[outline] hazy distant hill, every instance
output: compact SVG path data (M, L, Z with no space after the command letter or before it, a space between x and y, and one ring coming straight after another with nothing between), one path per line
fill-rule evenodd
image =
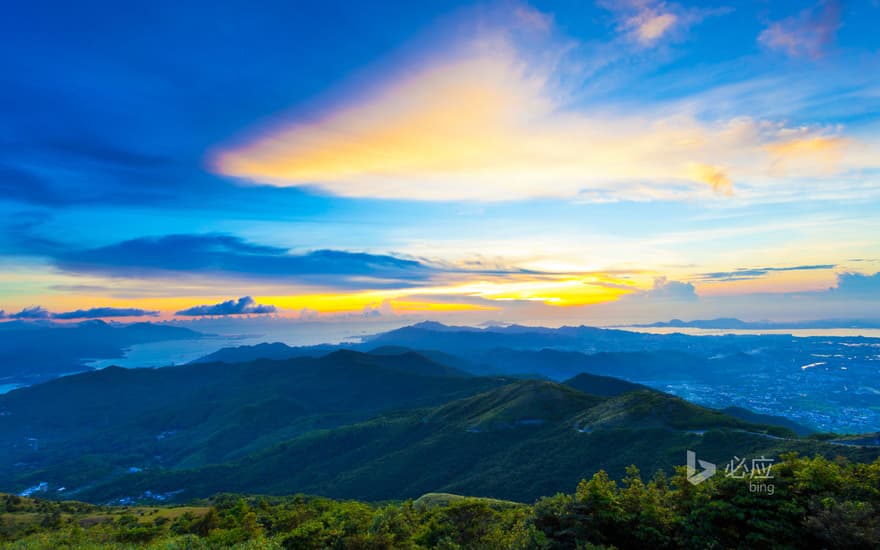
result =
M262 343L254 345L246 345L234 347L226 347L200 358L191 361L191 363L206 363L219 362L234 363L247 362L262 359L282 360L298 357L315 357L327 354L340 348L340 346L326 345L299 347L292 347L280 342Z
M261 359L285 359L304 356L317 357L339 349L353 349L379 355L393 355L413 351L438 362L475 375L531 377L562 381L584 372L641 380L672 376L696 379L711 379L720 375L725 377L732 368L749 369L755 361L751 356L738 352L724 339L715 340L707 346L706 337L691 337L680 335L651 335L586 327L563 327L558 329L512 326L483 329L447 326L433 322L427 322L368 337L363 343L332 346L291 347L280 343L225 348L192 362L240 362Z
M436 363L449 371L449 374L464 375L475 370L470 362L450 354L431 350L414 350L400 346L384 346L372 349L364 345L351 346L331 345L324 345L293 347L279 342L223 348L206 356L191 361L191 364L216 362L235 363L248 362L260 359L282 360L300 357L321 357L337 351L354 350L365 352L371 355L392 357L415 353ZM385 361L394 361L394 358Z
M64 374L89 370L84 361L89 360L122 357L124 350L132 345L172 340L185 340L201 338L203 334L186 328L149 323L137 323L125 325L108 324L97 319L71 325L56 323L29 323L13 321L0 324L0 381L8 383L32 383Z
M431 322L426 322L382 333L365 339L365 343L373 347L390 345L421 349L454 350L456 354L467 355L477 350L486 350L496 348L527 349L544 348L561 348L582 349L586 346L594 345L615 340L643 340L645 336L637 333L588 327L562 327L555 330L541 327L523 327L517 325L479 329L468 327L453 327Z
M588 394L611 397L633 391L648 390L649 388L643 385L633 383L620 379L606 376L602 376L586 373L582 373L562 383L568 386Z
M862 319L825 319L805 321L777 322L765 321L749 322L734 318L718 318L714 319L685 321L678 319L673 319L669 321L635 325L632 327L659 328L696 328L707 329L770 330L825 329L844 328L862 328L875 329L880 328L880 320Z

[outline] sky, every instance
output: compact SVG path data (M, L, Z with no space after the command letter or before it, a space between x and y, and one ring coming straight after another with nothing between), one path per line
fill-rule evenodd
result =
M878 1L681 3L645 0L452 2L34 2L6 5L0 26L0 225L0 308L4 319L197 321L205 318L365 322L418 319L545 324L619 324L681 318L738 317L747 320L880 319L880 9Z

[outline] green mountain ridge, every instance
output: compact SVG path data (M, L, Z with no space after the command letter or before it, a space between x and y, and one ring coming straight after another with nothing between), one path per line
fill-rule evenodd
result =
M199 363L159 369L123 369L117 367L66 377L0 396L0 490L17 492L46 483L54 498L73 497L96 502L167 499L182 501L221 492L281 494L302 493L370 500L414 498L429 492L445 492L524 502L568 488L602 468L619 479L631 463L646 472L674 470L689 449L720 465L734 456L775 456L788 451L872 460L880 448L836 440L802 439L787 428L743 420L634 383L584 372L562 384L548 381L476 376L442 363L442 351L430 357L401 347L381 347L370 354L342 348L320 356L238 363Z
M350 424L396 408L413 408L439 404L502 384L503 379L473 378L417 355L385 357L341 350L321 358L301 358L284 361L263 360L240 364L198 364L156 369L125 369L114 367L62 378L0 396L0 483L6 491L46 480L72 489L125 471L130 467L195 467L234 459L312 430Z
M306 433L238 461L196 469L147 471L83 490L77 497L99 502L151 493L177 493L182 500L223 492L248 491L269 494L316 493L335 498L353 498L375 501L416 497L429 492L455 493L523 502L562 490L602 469L619 478L630 463L647 472L665 470L669 472L682 463L688 448L720 464L736 456L776 456L789 451L871 460L880 455L879 449L848 447L798 438L783 428L753 424L650 390L609 397L592 396L556 383L530 380L513 382L479 394L427 409L397 412L352 425Z

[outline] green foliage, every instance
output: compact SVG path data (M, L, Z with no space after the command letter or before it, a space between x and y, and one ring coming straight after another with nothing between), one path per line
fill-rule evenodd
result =
M446 494L429 494L415 501L379 504L301 496L279 497L245 497L223 493L192 507L109 507L70 502L53 502L0 494L0 549L118 549L145 548L159 550L232 548L241 550L324 549L576 549L599 548L639 549L694 548L841 548L880 548L880 462L860 464L820 457L802 458L789 453L773 469L774 494L755 492L749 480L718 475L696 486L689 483L682 468L669 478L661 472L646 480L636 467L629 467L619 483L602 470L577 485L574 494L559 494L538 500L534 505Z

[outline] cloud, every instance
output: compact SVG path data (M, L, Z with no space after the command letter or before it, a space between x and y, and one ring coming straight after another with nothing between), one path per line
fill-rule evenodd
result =
M695 163L690 166L690 168L693 179L710 185L713 190L717 193L729 196L733 194L733 183L726 173L719 167L703 164Z
M41 320L50 318L50 312L39 306L33 306L31 307L27 307L16 313L11 314L7 317L11 319L28 320Z
M655 0L609 0L599 2L599 5L613 13L617 22L618 31L631 40L644 47L656 46L664 37L668 37L676 31L685 29L701 21L707 17L726 13L730 10L723 8L708 9L704 8L686 8L679 4Z
M830 290L836 294L871 297L876 300L880 298L880 271L871 275L852 272L846 272L837 274L837 286Z
M736 192L743 201L773 191L773 183L792 183L791 178L823 176L878 163L868 153L858 158L847 155L850 142L839 129L803 124L793 128L777 120L717 112L718 104L731 105L707 96L638 105L574 101L584 86L582 51L551 31L523 39L519 30L503 25L481 29L476 38L460 33L440 51L418 52L406 66L373 70L371 84L327 95L327 107L318 114L279 115L274 121L211 153L209 164L217 172L244 182L313 189L345 197L398 199L506 201L539 198L576 199L586 203L625 200L675 200L732 196L734 185L748 183L749 193ZM674 4L638 2L626 4L623 12L643 22L641 33L648 39L668 33L673 20L657 14L675 13L676 22L707 16L683 11Z
M703 273L696 276L697 280L708 281L726 281L745 280L761 278L769 273L774 272L803 271L835 269L836 264L817 264L815 265L808 265L777 267L749 268L739 268L733 271Z
M51 314L52 318L59 319L80 319L103 318L129 317L158 316L160 312L134 308L99 307L84 310L80 309L73 311Z
M375 95L355 99L354 105L342 107L319 121L297 123L272 131L239 148L221 151L212 163L220 173L273 185L315 187L340 196L429 200L512 200L541 197L558 198L588 197L597 192L654 199L696 182L726 194L732 186L732 176L694 177L694 166L709 167L743 159L755 166L768 165L760 135L731 134L725 125L706 124L689 115L671 116L631 113L614 116L611 111L564 112L543 86L550 76L529 74L515 58L481 57L423 67Z
M196 306L176 312L175 315L180 316L222 316L235 315L258 314L269 314L277 312L277 308L273 305L267 305L257 304L252 297L246 296L234 301L234 299L211 305L202 305Z
M841 9L839 3L833 0L823 1L788 18L770 24L758 37L758 42L770 49L780 51L792 57L803 57L816 58L821 57L833 42L836 34L841 25L840 20Z
M690 301L698 299L695 288L691 283L669 280L665 277L656 277L653 286L650 290L631 295L634 297L658 300L679 300Z
M765 148L771 156L773 164L773 170L779 173L794 174L799 175L821 173L831 174L836 172L843 159L847 149L852 144L851 140L835 135L821 135L813 135L797 136L790 139L784 139L778 142L766 144Z
M640 43L647 46L655 44L679 22L681 18L668 9L666 2L634 1L628 2L617 2L609 5L614 11L623 12L620 25L621 30L628 33Z
M320 312L312 308L306 307L300 309L298 319L305 321L313 321L317 320L320 316Z
M668 13L651 14L644 18L639 18L635 23L639 40L643 43L653 43L661 37L675 24L678 19L674 14Z
M390 300L384 300L380 305L368 305L364 306L362 315L366 318L381 317L389 317L394 315L394 311Z
M158 276L176 272L258 276L294 281L340 285L351 284L361 287L373 285L400 284L428 279L435 271L418 261L399 258L394 256L332 250L319 250L298 254L294 254L283 248L250 243L232 235L220 234L183 234L138 238L92 249L57 252L53 257L58 267L65 271L97 273L114 276Z
M48 311L40 306L33 306L24 309L16 313L8 315L9 319L30 320L59 319L61 320L84 319L130 317L153 316L158 316L160 312L134 308L101 307L88 309L80 309L72 311L57 313L52 313ZM0 311L0 318L7 317L1 309Z
M517 5L513 11L513 15L514 19L524 26L536 32L549 32L552 28L554 24L554 20L552 15L540 11L532 7L524 5Z
M63 292L74 293L82 293L86 294L91 293L100 293L110 291L110 287L98 285L70 284L55 284L53 285L49 285L49 289Z

